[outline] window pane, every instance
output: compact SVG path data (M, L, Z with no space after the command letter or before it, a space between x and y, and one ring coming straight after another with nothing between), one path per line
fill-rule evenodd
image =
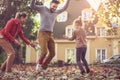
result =
M102 60L106 59L105 58L105 50L102 50Z
M102 60L100 58L101 54L101 50L98 49L97 52L97 61L100 62Z
M102 27L100 29L100 36L105 36L105 29L106 28Z

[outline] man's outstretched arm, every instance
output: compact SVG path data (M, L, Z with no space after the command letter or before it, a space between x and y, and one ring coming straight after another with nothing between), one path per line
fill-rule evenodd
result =
M64 5L61 9L56 10L57 13L59 14L66 10L69 4L70 0L66 0L65 4Z
M35 4L35 0L30 0L30 7L35 10L40 11L41 11L41 10L43 7L43 5L37 5Z

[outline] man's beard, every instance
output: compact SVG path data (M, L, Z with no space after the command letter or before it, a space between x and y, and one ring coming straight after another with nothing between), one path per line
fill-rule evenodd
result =
M55 12L55 11L56 10L51 8L50 10L52 13Z

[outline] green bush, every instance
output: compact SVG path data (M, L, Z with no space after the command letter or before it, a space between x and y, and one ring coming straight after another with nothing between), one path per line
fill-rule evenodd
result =
M6 58L6 55L3 51L0 55L0 67L1 65L5 60Z

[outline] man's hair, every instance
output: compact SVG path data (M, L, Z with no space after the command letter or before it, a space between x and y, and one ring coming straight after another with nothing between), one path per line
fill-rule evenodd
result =
M54 3L58 4L61 3L57 0L52 0L51 3Z
M27 16L28 15L24 12L19 12L16 14L16 18L22 18L20 17L26 18Z

